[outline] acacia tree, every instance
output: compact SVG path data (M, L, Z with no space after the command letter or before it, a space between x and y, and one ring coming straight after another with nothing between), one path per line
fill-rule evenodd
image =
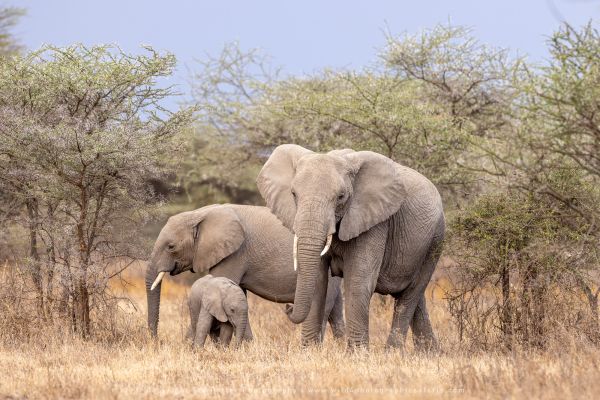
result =
M388 35L386 47L380 56L387 66L402 77L423 83L429 98L445 108L452 117L452 122L475 136L496 136L511 122L511 108L513 100L518 93L513 84L516 67L522 62L510 58L508 50L483 45L473 35L471 29L462 26L438 25L431 29L413 35L407 34L399 36Z
M75 45L64 48L49 46L20 57L13 57L2 63L0 71L0 180L3 189L19 199L24 211L14 219L29 231L29 257L26 264L32 272L33 280L38 292L38 305L43 316L52 313L52 304L55 297L55 281L62 290L61 308L70 310L74 329L82 335L87 336L90 330L90 308L105 291L108 279L120 271L114 271L114 261L123 257L140 258L139 229L157 205L156 199L147 183L147 179L160 177L169 172L173 165L167 156L182 146L176 136L190 120L191 111L172 113L161 106L161 101L174 93L173 87L159 87L158 79L170 75L175 65L175 59L171 54L161 55L148 47L144 55L131 55L111 46L88 47Z
M531 267L525 270L519 269L516 274L517 281L523 283L522 298L543 304L540 299L528 294L527 285L536 283L556 290L554 298L560 302L567 302L584 294L589 307L587 311L581 304L574 304L560 323L571 323L580 330L587 320L591 322L586 332L596 333L598 328L599 266L600 232L598 222L600 215L600 191L598 169L598 131L599 121L598 85L600 74L600 35L589 25L577 30L565 24L549 41L551 57L547 65L536 67L521 64L514 85L516 95L513 100L511 129L503 129L500 135L476 137L471 143L488 163L479 169L485 174L496 177L496 189L504 193L494 204L498 209L503 201L510 205L515 199L518 203L486 220L504 222L514 213L514 222L519 229L528 230L528 224L539 227L530 231L526 238L529 243L519 250L515 250L506 262ZM469 293L498 276L512 281L510 268L500 275L489 269L482 269L490 273L473 278L475 271L482 271L478 263L464 262L463 291L453 298L462 301L470 297ZM480 232L479 239L472 237L466 247L457 244L466 257L471 251L487 255L483 260L493 259L484 242L485 235ZM514 327L513 322L522 311L515 302L510 302L511 291L507 290L507 305L513 318L507 326ZM465 240L472 228L460 224L455 226L458 236ZM459 221L477 211L480 205L473 204L459 214ZM526 203L532 214L518 213L520 205ZM481 228L494 238L493 228L483 223ZM553 236L543 235L541 228L550 226ZM580 318L580 314L588 314L592 318ZM531 321L542 323L540 317ZM573 287L580 292L573 295ZM539 236L552 239L544 241Z
M454 285L447 293L451 313L455 318L460 340L469 339L477 345L494 346L494 335L509 349L516 343L539 347L545 346L550 335L570 330L587 335L590 339L598 340L598 307L590 301L588 311L580 291L582 281L588 283L600 257L594 238L588 234L586 220L574 213L570 213L549 197L541 197L514 189L504 189L496 193L488 193L481 196L451 220L448 253L455 258L457 265L453 270ZM590 196L599 195L595 187L578 187L569 173L554 173L555 183L571 187L574 193Z
M191 169L188 173L223 180L233 185L254 187L253 177L264 161L265 156L278 144L292 142L320 151L349 147L380 152L397 161L423 172L444 190L469 183L469 178L462 169L457 168L459 159L465 150L465 132L458 124L454 124L452 115L440 104L432 100L422 82L402 76L381 64L369 69L357 71L326 71L299 78L289 77L283 78L270 68L265 58L255 51L244 52L234 45L227 46L222 55L204 62L200 73L195 76L193 97L202 111L197 125L198 141L211 150L203 153L209 160L195 164L197 170Z

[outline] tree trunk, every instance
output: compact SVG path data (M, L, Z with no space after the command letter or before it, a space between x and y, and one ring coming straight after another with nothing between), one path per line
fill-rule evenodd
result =
M80 278L77 283L76 291L74 301L74 305L76 320L76 331L84 338L88 337L90 332L90 317L89 298L89 294L85 278Z
M590 309L592 324L590 331L596 340L600 339L600 334L598 333L599 325L599 300L600 288L597 289L595 293L593 293L590 286L581 278L577 278L578 283L580 287L584 293L587 299Z
M38 220L39 212L37 199L33 198L29 198L26 203L29 221L29 241L30 249L29 254L33 265L31 270L33 283L36 289L36 304L38 312L38 317L44 319L44 300L43 279L41 269L41 263L37 245L38 229Z
M505 345L509 350L512 349L512 309L510 299L510 275L508 263L504 262L501 274L502 297L501 328Z

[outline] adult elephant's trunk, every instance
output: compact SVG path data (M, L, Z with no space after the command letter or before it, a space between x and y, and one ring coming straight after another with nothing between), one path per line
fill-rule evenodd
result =
M157 337L157 333L159 317L160 299L161 287L162 283L159 281L152 290L152 287L156 280L158 275L157 270L157 263L150 261L147 268L145 279L147 299L148 319L148 327L153 337Z
M295 241L296 249L295 254L297 259L298 272L293 311L288 316L291 321L296 324L301 323L305 320L309 313L315 290L318 273L321 266L321 254L324 248L327 237L326 223L320 218L315 218L313 213L303 220L298 221L296 230L297 238Z

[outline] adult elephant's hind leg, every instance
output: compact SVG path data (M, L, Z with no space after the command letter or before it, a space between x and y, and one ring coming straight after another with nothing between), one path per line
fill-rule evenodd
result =
M252 341L253 339L253 333L252 331L249 316L248 318L248 322L244 335L244 340L247 341ZM243 292L246 297L247 302L248 300L248 296L247 291L244 287L243 290L242 288Z
M395 298L394 305L392 324L391 330L387 340L386 347L397 348L403 348L410 323L418 300L414 301L409 294L404 292L392 296Z
M416 351L438 351L438 344L433 331L426 306L426 302L424 294L423 294L417 305L410 324L413 335L413 340Z
M404 290L396 295L394 295L395 299L392 326L387 342L387 347L400 348L404 347L405 339L408 331L408 327L412 325L414 334L419 337L416 342L421 346L420 340L424 335L432 343L433 337L433 333L427 312L424 295L425 290L428 284L439 257L438 247L434 244L430 248L421 269L419 279Z
M343 313L343 298L341 292L342 279L339 277L329 276L329 280L328 285L325 306L324 320L322 326L321 337L324 339L328 322L330 324L334 338L340 338L344 336L345 328Z
M333 336L336 338L340 338L344 336L345 330L345 325L343 313L343 296L340 288L339 289L332 309L329 315L328 320L332 330Z

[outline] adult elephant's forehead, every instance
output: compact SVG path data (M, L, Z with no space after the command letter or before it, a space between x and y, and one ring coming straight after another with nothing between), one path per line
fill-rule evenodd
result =
M324 154L312 153L303 156L299 159L296 167L297 173L304 169L314 171L318 170L323 171L327 171L336 170L341 172L346 170L349 168L349 164L347 160L341 156L330 154Z

